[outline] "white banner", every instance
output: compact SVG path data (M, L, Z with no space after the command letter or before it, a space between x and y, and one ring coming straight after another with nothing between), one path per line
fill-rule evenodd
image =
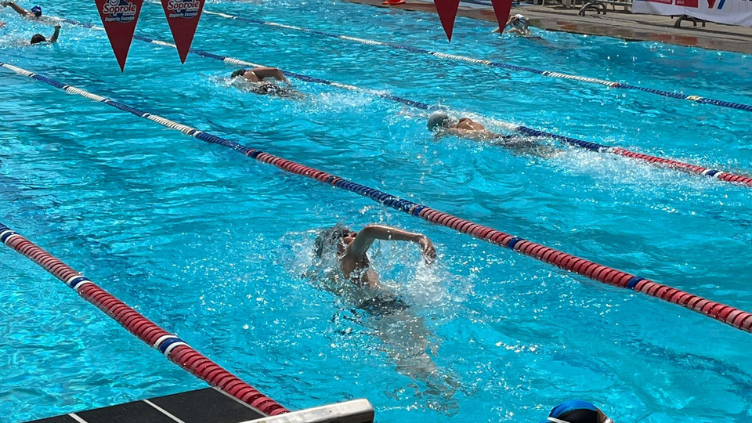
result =
M752 27L752 0L633 0L633 13L638 13L679 16L685 15L713 22L743 26Z

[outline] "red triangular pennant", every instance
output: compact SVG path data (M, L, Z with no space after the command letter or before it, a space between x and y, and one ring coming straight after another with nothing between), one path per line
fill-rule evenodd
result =
M142 6L144 0L95 0L102 22L107 34L112 48L122 71L124 71L125 64Z
M434 0L434 3L440 18L441 22L449 41L451 41L455 19L458 11L460 0Z
M513 1L514 0L491 0L493 5L494 10L500 29L500 33L504 32L507 21L509 17Z
M191 46L202 12L205 0L161 0L162 5L167 19L182 63L184 63Z

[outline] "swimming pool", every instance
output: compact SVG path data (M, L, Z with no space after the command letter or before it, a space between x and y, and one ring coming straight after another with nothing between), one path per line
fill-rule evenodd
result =
M351 194L284 173L115 110L2 71L0 138L3 221L285 406L294 409L365 396L376 406L378 421L538 421L561 399L584 398L601 405L615 420L653 422L739 420L750 417L751 368L745 355L749 335L674 305L598 283L385 208ZM191 55L182 69L173 50L134 41L125 76L119 74L102 32L67 26L55 48L17 48L11 39L33 33L4 10L8 24L0 59L187 124L519 236L747 310L752 308L747 290L750 189L576 149L548 160L511 155L508 151L448 137L437 142L425 131L425 114L370 96L307 83L295 84L310 97L301 103L261 97L230 90L222 79L235 68ZM193 44L196 48L411 98L592 141L747 173L750 160L748 113L652 96L483 68L230 21L206 15ZM16 422L196 388L204 385L160 357L27 260L2 249L4 378L0 379L3 421ZM565 34L544 34L545 42L493 37L490 25L460 18L452 45L447 45L436 17L339 3L318 2L214 3L206 9L477 57L749 103L750 58L735 54ZM459 385L451 398L397 371L391 347L374 334L374 321L352 314L351 306L311 282L307 275L316 231L339 221L357 228L378 221L425 233L436 242L441 259L433 270L420 265L415 248L382 244L373 259L389 285L402 294L430 334L432 361ZM163 40L168 32L158 5L147 4L137 32ZM88 5L63 5L50 13L92 23L98 19Z

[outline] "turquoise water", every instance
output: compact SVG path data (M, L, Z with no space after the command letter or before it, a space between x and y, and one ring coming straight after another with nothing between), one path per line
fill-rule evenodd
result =
M523 422L543 420L549 409L565 399L580 398L599 404L616 422L745 421L752 417L752 367L747 356L751 335L657 299L598 284L520 255L382 207L364 198L289 174L108 107L0 69L0 217L7 224L280 403L294 410L364 396L376 406L378 422ZM749 259L752 244L749 188L573 149L548 160L514 155L502 149L452 137L436 141L425 129L425 114L369 95L295 81L308 98L297 102L257 96L228 88L224 79L234 67L192 55L182 67L174 50L134 41L125 75L121 75L103 32L65 26L58 46L21 47L17 41L51 28L25 24L8 9L0 10L0 60L266 151L543 244L747 310L752 310ZM749 174L751 113L626 91L469 65L205 16L194 43L195 48L390 93L560 134ZM18 422L203 387L203 383L167 361L28 260L5 248L0 253L1 336L0 421ZM434 16L333 2L212 2L210 10L494 60L752 104L752 57L658 44L540 32L545 41L493 36L491 24L458 18L454 41L448 45ZM352 312L352 306L309 277L316 231L339 222L357 229L376 221L424 233L435 242L440 258L434 268L424 266L414 246L381 243L372 259L387 285L410 303L409 316L402 322ZM165 40L170 36L159 5L147 4L137 33ZM442 377L436 380L414 376L425 361L398 358L415 349L409 341L429 342L426 350ZM42 4L48 13L88 22L99 20L90 4ZM418 325L413 337L394 337Z

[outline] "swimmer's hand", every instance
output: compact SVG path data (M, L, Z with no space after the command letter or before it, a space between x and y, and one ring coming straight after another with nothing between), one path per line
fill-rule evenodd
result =
M436 252L434 247L431 241L425 236L421 235L417 242L421 247L422 252L424 260L427 264L433 264L436 259Z

